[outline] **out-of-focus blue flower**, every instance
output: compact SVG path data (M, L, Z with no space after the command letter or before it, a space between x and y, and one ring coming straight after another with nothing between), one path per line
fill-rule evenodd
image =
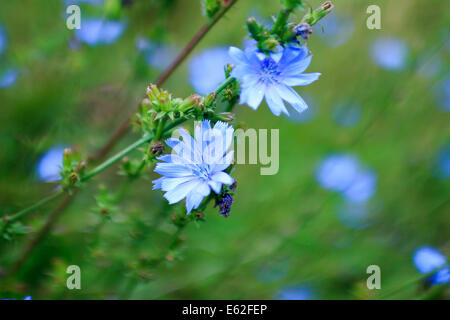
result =
M319 78L320 73L303 73L311 63L311 57L306 47L296 47L290 46L268 56L253 49L249 49L244 52L237 48L233 47L229 48L229 53L235 65L230 75L240 80L241 88L240 104L245 103L253 109L256 110L264 98L271 111L274 115L278 116L282 113L290 115L283 101L285 101L293 107L299 113L309 108L306 103L291 86L302 86L310 84Z
M357 203L365 202L371 197L372 197L376 190L377 181L375 173L367 169L363 168L356 157L348 154L333 154L324 159L319 165L316 171L316 179L323 187L330 190L339 192L347 201Z
M450 145L446 145L439 150L437 154L436 165L436 172L437 176L446 179L450 177Z
M102 44L106 45L111 44L117 41L124 31L126 27L126 23L122 21L110 20L106 20L99 18L88 18L81 21L81 28L75 30L75 35L78 40L87 44L90 46L102 45Z
M42 156L37 166L36 171L38 176L41 181L48 182L55 181L60 179L60 171L63 164L63 157L64 147L58 146L50 149Z
M288 270L288 260L282 260L280 261L273 261L267 262L258 266L255 272L255 275L258 280L263 283L272 283L277 281L283 278L286 274Z
M207 49L193 57L189 64L189 80L195 91L200 94L204 95L212 92L219 84L225 80L225 66L231 62L231 60L225 47L216 47L214 48Z
M289 116L288 115L288 119L294 122L299 123L308 123L312 121L316 118L318 112L316 103L311 96L307 94L303 94L303 98L304 100L308 106L308 108L304 111L300 113L295 112Z
M318 181L324 188L335 191L344 191L353 182L359 171L359 163L357 158L348 154L333 154L324 159L320 164L316 172L316 178Z
M85 3L95 5L103 4L104 0L63 0L63 1L65 4L67 6L75 4L80 4Z
M442 110L446 111L450 111L450 75L447 75L438 85L435 90L439 106Z
M376 64L385 69L390 70L400 70L404 68L406 64L408 58L409 50L407 44L403 41L399 39L392 37L380 37L373 42L371 46L371 54L372 58Z
M442 69L443 62L440 53L441 50L437 49L436 48L436 52L427 51L420 56L417 63L417 72L420 76L424 77L429 78L437 76Z
M309 287L301 286L290 286L292 287L288 287L282 288L275 298L278 300L311 300L315 299L315 294L313 290Z
M150 41L150 40L143 37L139 37L136 41L136 45L139 51L143 53L144 56L147 63L152 67L159 70L163 70L167 68L177 56L178 50L175 46L171 45L157 44Z
M8 69L2 73L0 73L0 89L3 88L7 88L13 85L17 79L19 72L17 69Z
M2 26L0 24L0 54L5 50L7 43L6 33L5 32Z
M332 116L334 120L339 126L346 127L351 127L355 125L360 121L361 117L361 108L358 102L338 102L333 108Z
M348 16L342 17L333 12L329 14L313 27L314 31L319 37L324 39L331 47L337 47L344 44L352 37L354 30L354 24L352 18Z
M424 246L416 250L413 256L413 262L417 269L420 273L425 274L432 272L432 271L437 270L428 280L433 284L444 284L450 282L450 268L444 255L436 249L432 247Z
M27 296L22 300L32 300L32 297L31 296ZM4 300L17 300L15 299L1 299Z
M188 215L192 209L198 208L204 198L210 194L211 188L216 194L220 193L223 185L231 185L235 180L227 173L223 171L229 167L233 159L234 151L232 150L228 151L232 145L234 128L223 122L217 122L212 129L209 120L204 120L201 125L195 125L195 139L181 127L177 129L183 140L169 138L166 142L173 150L172 154L159 156L157 160L164 161L157 164L154 171L164 176L153 181L154 185L153 189L161 189L166 192L163 196L172 204L178 202L186 198L186 207Z
M356 175L351 183L342 193L346 200L351 202L358 203L364 202L372 197L376 190L377 182L377 178L375 172L367 170L360 170Z
M364 202L358 203L354 203L345 201L340 207L337 211L338 219L345 225L352 228L359 229L363 229L369 226L370 224L368 220L373 214L372 208L370 208L368 203Z

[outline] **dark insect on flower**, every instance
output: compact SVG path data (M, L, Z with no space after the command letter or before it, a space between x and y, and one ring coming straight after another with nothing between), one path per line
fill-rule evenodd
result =
M150 152L155 155L159 155L163 152L165 148L163 144L160 142L155 142L151 147Z
M312 28L309 24L305 23L301 24L300 24L295 28L296 34L297 36L301 36L303 39L307 40L312 33Z

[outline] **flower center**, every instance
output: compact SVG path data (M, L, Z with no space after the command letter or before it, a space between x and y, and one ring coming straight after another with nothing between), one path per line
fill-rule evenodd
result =
M265 59L261 61L261 65L260 80L266 83L269 82L278 82L278 79L277 79L280 74L280 72L278 68L278 64L271 58L265 58Z
M200 165L196 165L195 168L196 169L192 169L194 173L195 174L199 177L204 179L206 180L210 180L210 173L207 167L205 166Z

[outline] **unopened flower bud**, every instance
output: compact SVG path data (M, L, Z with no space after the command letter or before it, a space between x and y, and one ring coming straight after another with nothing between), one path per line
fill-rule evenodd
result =
M147 87L146 91L147 95L150 100L155 100L160 96L160 92L158 88L155 84L151 84Z
M278 40L271 38L270 39L264 40L261 44L262 49L266 51L274 51L279 44Z
M225 122L229 122L234 120L235 118L235 114L230 112L223 112L216 115L218 120Z
M69 148L65 148L63 152L63 166L66 167L70 166L72 162L73 150Z
M233 69L234 69L234 65L232 64L227 64L225 70L226 78L230 77L230 74Z
M150 102L149 98L144 98L141 102L141 107L146 109L150 109L152 105L151 100Z
M258 38L260 31L261 33L262 28L261 26L254 17L249 17L246 22L248 31L254 38Z
M185 112L192 109L201 109L201 104L202 106L203 101L202 97L196 94L195 94L188 97L182 101L178 108L180 112Z
M131 163L129 159L127 158L129 157L124 157L122 160L122 169L126 172L130 172L131 168Z
M297 25L295 28L296 35L302 37L303 39L307 40L312 33L313 31L311 26L307 23L304 23Z
M171 252L169 252L166 256L167 261L171 262L175 260L175 257L173 253Z
M313 25L315 24L329 13L331 12L334 7L331 1L326 1L326 2L312 12L306 14L301 22L305 22L312 26Z
M155 142L151 147L150 149L151 153L158 156L159 155L163 152L165 148L163 144L160 142Z
M78 174L75 172L71 172L73 173L70 173L68 177L70 185L74 185L78 182L80 178Z
M216 98L216 94L215 93L211 93L205 97L205 105L208 106L209 106L214 102Z
M75 171L78 172L83 172L86 166L86 161L82 160L84 161L79 162L77 166L75 167Z

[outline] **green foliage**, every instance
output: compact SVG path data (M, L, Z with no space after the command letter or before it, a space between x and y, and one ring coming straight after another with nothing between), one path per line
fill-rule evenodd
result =
M215 14L219 12L221 8L223 0L202 0L202 6L204 14L208 17L211 18L215 16Z
M448 115L436 107L435 90L447 71L447 52L441 48L446 39L447 21L443 1L397 0L380 0L384 34L392 34L405 40L410 48L408 63L404 70L388 71L376 66L368 53L373 41L381 33L364 27L363 14L372 1L356 1L340 1L335 8L339 17L352 20L355 28L349 42L334 48L318 36L320 24L307 44L314 54L310 70L323 73L320 82L297 91L312 98L311 110L315 116L310 122L294 122L284 117L275 118L263 105L256 112L245 106L237 106L230 115L226 110L228 103L238 99L239 89L232 82L221 94L209 96L211 104L183 113L191 119L211 115L213 104L216 116L231 120L238 115L236 126L280 130L280 172L274 176L259 176L259 165L236 165L233 175L239 183L230 218L225 219L219 215L212 199L208 207L186 216L182 206L169 206L160 193L152 192L151 180L157 177L149 172L133 180L153 142L98 175L93 182L83 184L83 188L18 273L1 279L0 298L20 298L28 294L37 299L272 299L285 287L309 285L320 299L449 299L448 285L430 287L422 283L410 256L421 245L433 245L449 256L448 193L450 182L435 175L436 151L448 141ZM1 111L0 204L2 237L15 241L0 241L1 274L14 264L58 203L49 203L18 221L7 223L6 216L53 192L56 185L37 181L35 171L41 155L53 145L72 145L72 156L64 158L63 172L64 188L69 190L78 186L72 173L81 178L99 163L94 160L83 170L79 167L81 158L100 147L132 111L149 82L157 78L160 71L145 64L140 68L145 76L137 76L132 68L138 55L134 44L137 36L144 34L158 35L157 39L183 46L206 19L190 1L178 1L175 6L164 8L168 1L138 1L121 12L131 23L122 40L109 46L71 48L68 44L73 35L63 27L64 21L55 17L55 12L64 12L61 1L50 1L45 7L39 1L27 1L27 11L39 20L31 25L19 14L24 3L0 0L0 21L8 32L8 47L1 57L1 63L12 62L23 69L14 87L0 90ZM351 152L378 173L378 189L371 205L376 209L366 229L355 229L342 223L338 215L344 199L319 187L315 177L316 164L331 152ZM280 10L279 1L242 1L213 28L194 52L217 45L240 44L246 33L242 24L250 13L268 17ZM184 99L171 98L172 105L153 105L148 97L141 118L145 132L154 134L163 118L170 124L170 111L176 117L181 115L179 108ZM336 100L359 101L362 107L362 120L352 128L339 127L332 119ZM186 80L187 67L183 64L164 86L175 97L187 97L193 92ZM68 291L65 285L66 269L69 264L80 264L84 289ZM433 77L420 76L421 55L427 52L441 59L441 66ZM369 264L379 264L382 271L382 290L368 290L365 284ZM304 12L308 23L314 24L326 10L317 13L307 10L289 17L295 26ZM292 26L288 20L284 34L265 35L261 30L254 33L283 43ZM113 151L111 155L140 137L141 132L129 134ZM113 222L98 226L105 208ZM315 9L321 1L309 1ZM164 108L165 117L155 119ZM108 187L98 190L98 181ZM433 60L426 59L427 70ZM427 21L414 24L407 21Z

